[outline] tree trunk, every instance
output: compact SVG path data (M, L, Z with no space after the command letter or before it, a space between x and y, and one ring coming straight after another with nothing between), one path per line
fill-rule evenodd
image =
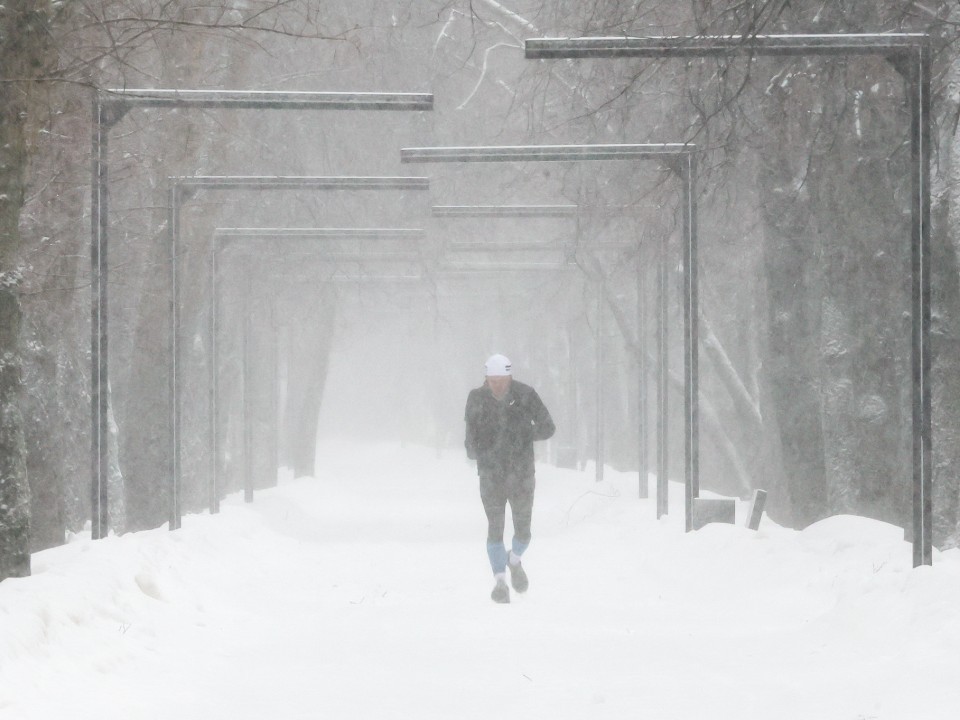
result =
M773 416L765 415L779 430L784 486L782 494L771 496L771 511L790 515L797 526L803 526L823 517L826 507L826 474L823 458L824 438L820 421L819 360L815 345L819 332L819 317L811 301L821 283L806 220L809 210L807 197L794 191L796 172L785 152L796 155L789 141L771 145L781 150L762 157L759 186L768 189L761 201L764 226L763 249L769 334L763 347L766 389L763 395L771 400ZM783 133L787 130L782 124L770 123Z
M26 454L22 418L19 407L21 391L20 368L17 354L21 312L18 297L5 282L0 289L0 350L2 357L0 364L0 578L27 576L30 572L29 538L30 520L30 495L26 471ZM0 138L8 139L10 126L3 119L0 125L9 129L0 133ZM5 227L0 233L4 246L11 240ZM0 222L7 226L4 220L9 213L0 210Z
M90 405L85 389L89 387L89 259L89 233L83 206L89 197L90 169L89 148L76 141L89 135L89 96L87 92L60 92L51 98L51 111L44 146L30 156L27 180L28 198L21 212L20 231L24 239L23 260L30 268L21 297L23 317L21 336L24 393L22 409L31 499L31 548L33 552L64 543L65 531L80 532L89 517Z
M336 313L336 288L328 284L319 292L314 306L306 305L302 302L286 303L281 307L279 321L291 328L289 345L285 349L287 360L287 376L285 406L281 437L282 462L292 468L295 476L311 476L315 475L316 444L319 416L327 373Z
M946 85L953 90L946 94L940 118L939 162L934 166L932 216L932 308L933 320L931 330L932 359L933 479L933 543L943 549L960 546L960 282L959 241L956 234L960 224L960 147L957 134L960 111L960 96L955 90L960 87L960 58L955 48L947 58ZM960 8L954 6L950 20L960 22Z
M21 391L20 331L22 314L17 289L21 279L18 265L20 246L19 218L25 195L24 188L28 158L27 140L34 80L45 71L48 58L47 18L43 11L45 4L36 0L7 1L0 16L0 160L0 578L28 575L30 570L29 552L30 496L26 470L26 452L23 421L20 407Z

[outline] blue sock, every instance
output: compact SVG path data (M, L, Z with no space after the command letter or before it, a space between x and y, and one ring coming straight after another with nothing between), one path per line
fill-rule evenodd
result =
M505 572L508 559L508 554L503 542L487 542L487 551L493 573L498 574Z

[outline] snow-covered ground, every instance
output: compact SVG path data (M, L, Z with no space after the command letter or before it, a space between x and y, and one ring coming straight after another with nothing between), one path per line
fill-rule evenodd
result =
M386 444L365 447L339 441L324 447L318 478L288 479L245 505L239 495L228 498L218 516L188 515L177 533L161 529L91 542L87 536L33 556L33 577L0 582L0 717L5 720L248 719L540 719L867 720L953 720L960 711L960 551L935 553L933 566L912 570L910 547L899 528L855 517L833 517L798 533L764 519L758 533L738 525L713 525L693 534L683 533L682 486L672 488L672 514L656 521L654 500L638 500L635 475L608 471L602 484L584 474L539 465L533 541L524 562L531 579L530 591L506 606L491 603L483 515L474 471L461 454Z

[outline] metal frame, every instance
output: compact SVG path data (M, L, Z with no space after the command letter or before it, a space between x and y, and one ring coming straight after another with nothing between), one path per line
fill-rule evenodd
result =
M584 208L578 205L439 205L432 208L433 217L578 217L584 213L601 211L618 213L635 212L635 208L618 207ZM646 378L647 374L646 353L642 350L638 355L639 382L638 393L638 413L640 424L638 432L638 465L639 471L638 496L642 499L649 498L649 485L647 453L648 438ZM447 248L468 249L501 249L505 250L548 249L555 245L550 241L531 241L522 243L471 243L459 242L447 243ZM602 388L598 377L597 390L597 406L598 410L596 436L598 440L596 479L601 481L603 474L604 443L599 439L603 437L602 414ZM641 266L638 288L638 341L641 345L646 335L645 300L646 286ZM615 243L608 242L596 244L596 250L634 248L635 243ZM597 353L597 367L602 367L602 348L598 342ZM567 248L568 262L572 262L574 248ZM598 296L598 307L603 308L604 297ZM661 512L667 512L665 505Z
M108 475L109 471L108 438L108 330L107 326L109 225L108 216L109 177L107 155L110 130L133 107L281 110L402 110L422 111L433 109L433 95L428 93L265 92L261 91L213 91L158 89L116 89L112 90L94 90L92 99L91 272L91 407L92 433L91 492L91 533L94 540L106 537L109 525Z
M495 146L407 148L401 150L401 162L536 162L553 161L576 162L592 160L658 160L679 175L683 182L683 235L685 371L684 375L685 417L685 487L686 527L689 532L693 526L694 501L699 493L698 367L696 262L697 226L695 183L697 170L696 145L681 143L656 144L610 144ZM660 362L658 390L658 473L657 516L665 514L668 508L667 475L667 449L666 312L665 292L660 293ZM665 255L661 252L661 273L665 273L664 265ZM646 482L645 472L641 474L640 482Z
M282 241L317 242L323 243L335 240L360 240L391 239L420 242L426 237L425 230L416 228L218 228L214 231L210 261L210 296L212 307L210 315L209 333L211 352L208 438L211 450L209 501L211 514L219 511L219 451L216 428L219 406L219 346L217 342L220 309L218 276L219 272L218 258L228 243L261 241L268 242ZM385 261L417 261L421 256L414 252L372 254L340 253L319 258L335 261L358 261L375 263ZM253 479L251 463L245 462L244 479L245 501L250 502L253 498ZM244 409L245 447L249 449L250 419L245 400ZM389 276L390 281L422 281L423 276ZM248 323L244 330L244 354L250 331ZM244 387L248 387L248 377L244 372ZM352 282L363 278L347 278ZM245 311L244 316L249 319L250 313ZM385 278L371 278L383 282Z
M568 204L568 205L433 205L431 210L433 217L567 217L577 215L580 206Z
M805 34L740 36L543 38L525 40L525 55L528 59L577 58L697 58L736 55L759 56L878 55L890 62L907 83L911 117L910 131L912 199L911 212L911 299L913 474L913 565L932 565L932 431L930 325L931 318L930 257L931 228L930 223L931 99L931 37L925 33L859 33L854 34Z
M508 205L488 204L490 205L431 205L431 216L447 220L458 220L482 218L578 218L578 205L563 205L512 204ZM442 242L443 251L459 252L486 251L502 252L547 251L555 251L559 248L555 240L536 240L511 242L489 241L449 241L445 239ZM569 262L570 248L561 245ZM522 267L529 265L538 265L542 263L518 263ZM458 266L448 262L447 267L452 270ZM446 254L446 259L450 261L450 256ZM500 269L505 269L504 265L500 264Z
M455 265L445 264L440 264L433 275L442 278L446 278L463 275L498 274L510 272L536 272L545 271L554 272L571 268L570 264L566 262L520 263L505 263L501 262L486 265L474 264Z
M209 497L211 513L219 510L219 471L215 420L218 410L218 389L216 372L219 364L217 340L218 308L217 261L224 242L230 240L320 240L397 238L402 239L421 239L425 237L422 230L407 228L217 228L211 250L211 298L212 304L210 337L213 358L211 364L210 429L211 463ZM267 177L235 176L215 177L200 176L172 179L186 186L185 191L195 188L287 188L305 186L327 189L429 189L429 179L420 177L346 178L324 177ZM531 271L564 269L568 264L528 263L499 263L477 268L447 268L440 264L431 276L440 277L488 272ZM510 206L506 213L524 216L570 214L565 206L528 206ZM171 236L175 244L179 237L179 207L185 193L175 184L171 189ZM333 260L351 259L369 261L406 259L413 260L418 256L407 254L403 256L347 256L341 254L326 256ZM373 278L379 281L423 281L428 276L392 276ZM440 206L439 214L452 215L472 214L461 210L469 206ZM252 476L245 477L245 498L252 499ZM178 312L174 335L174 347L179 347L177 336L179 317ZM496 212L495 206L485 206L480 214Z
M177 264L181 255L181 211L184 203L202 190L295 190L302 189L323 191L344 190L380 191L429 190L429 178L404 176L175 176L169 178L169 214L167 232L172 268L172 298L170 317L170 354L173 371L171 381L172 404L170 421L173 467L171 482L171 502L169 528L173 530L179 528L181 523L181 497L182 475L180 438L182 389L178 369L180 365L180 285ZM211 494L210 507L214 508L214 500Z
M579 206L573 204L555 205L484 205L432 206L432 216L448 219L499 218L527 218L534 217L579 219ZM486 250L507 252L533 250L557 251L557 243L551 239L517 242L444 242L445 250ZM543 263L525 269L552 271L568 269L572 262L573 253L569 242L560 245L567 259L562 264ZM602 403L597 403L597 471L599 480L602 473L603 444L602 439ZM448 264L445 273L474 270L464 265L459 266ZM602 375L599 362L596 381L598 399L602 396ZM500 265L498 272L520 268L511 265L506 267Z
M523 217L549 217L574 218L577 222L577 238L579 242L579 205L471 205L467 206L432 206L433 217L457 218L496 217L500 218ZM598 324L596 334L596 353L595 444L596 457L595 478L598 482L603 480L605 458L603 376L602 369L604 362L603 341L603 318L606 298L605 283L602 277L597 285ZM508 252L516 251L557 250L557 244L549 239L519 242L445 242L445 250L452 251L490 250ZM640 496L644 497L646 469L645 447L647 438L646 433L645 418L641 411L639 432L640 460L639 464L640 484ZM573 264L574 248L569 243L561 248L566 256L565 264ZM543 269L554 269L558 266L551 264L544 264ZM451 264L447 267L452 270L466 267ZM614 247L621 248L636 244L620 243ZM641 386L645 377L643 368L641 374ZM518 269L526 268L528 264L518 265Z

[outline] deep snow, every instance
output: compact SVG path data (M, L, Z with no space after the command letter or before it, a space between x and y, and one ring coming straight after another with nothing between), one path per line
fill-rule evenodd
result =
M636 475L607 470L600 484L589 467L582 473L539 465L533 541L524 561L532 586L509 605L494 605L475 472L460 452L443 453L396 444L362 446L339 440L323 446L317 478L284 479L277 488L258 492L252 505L231 495L218 516L189 515L176 533L161 528L92 542L87 535L33 556L33 577L0 582L0 716L5 720L187 718L280 720L308 718L659 719L953 720L960 711L960 550L935 553L933 567L911 569L911 552L900 527L849 516L831 518L800 532L780 528L765 517L757 533L742 527L746 507L738 505L738 525L711 525L696 533L683 533L682 485L672 484L671 515L657 521L654 499L638 500Z

